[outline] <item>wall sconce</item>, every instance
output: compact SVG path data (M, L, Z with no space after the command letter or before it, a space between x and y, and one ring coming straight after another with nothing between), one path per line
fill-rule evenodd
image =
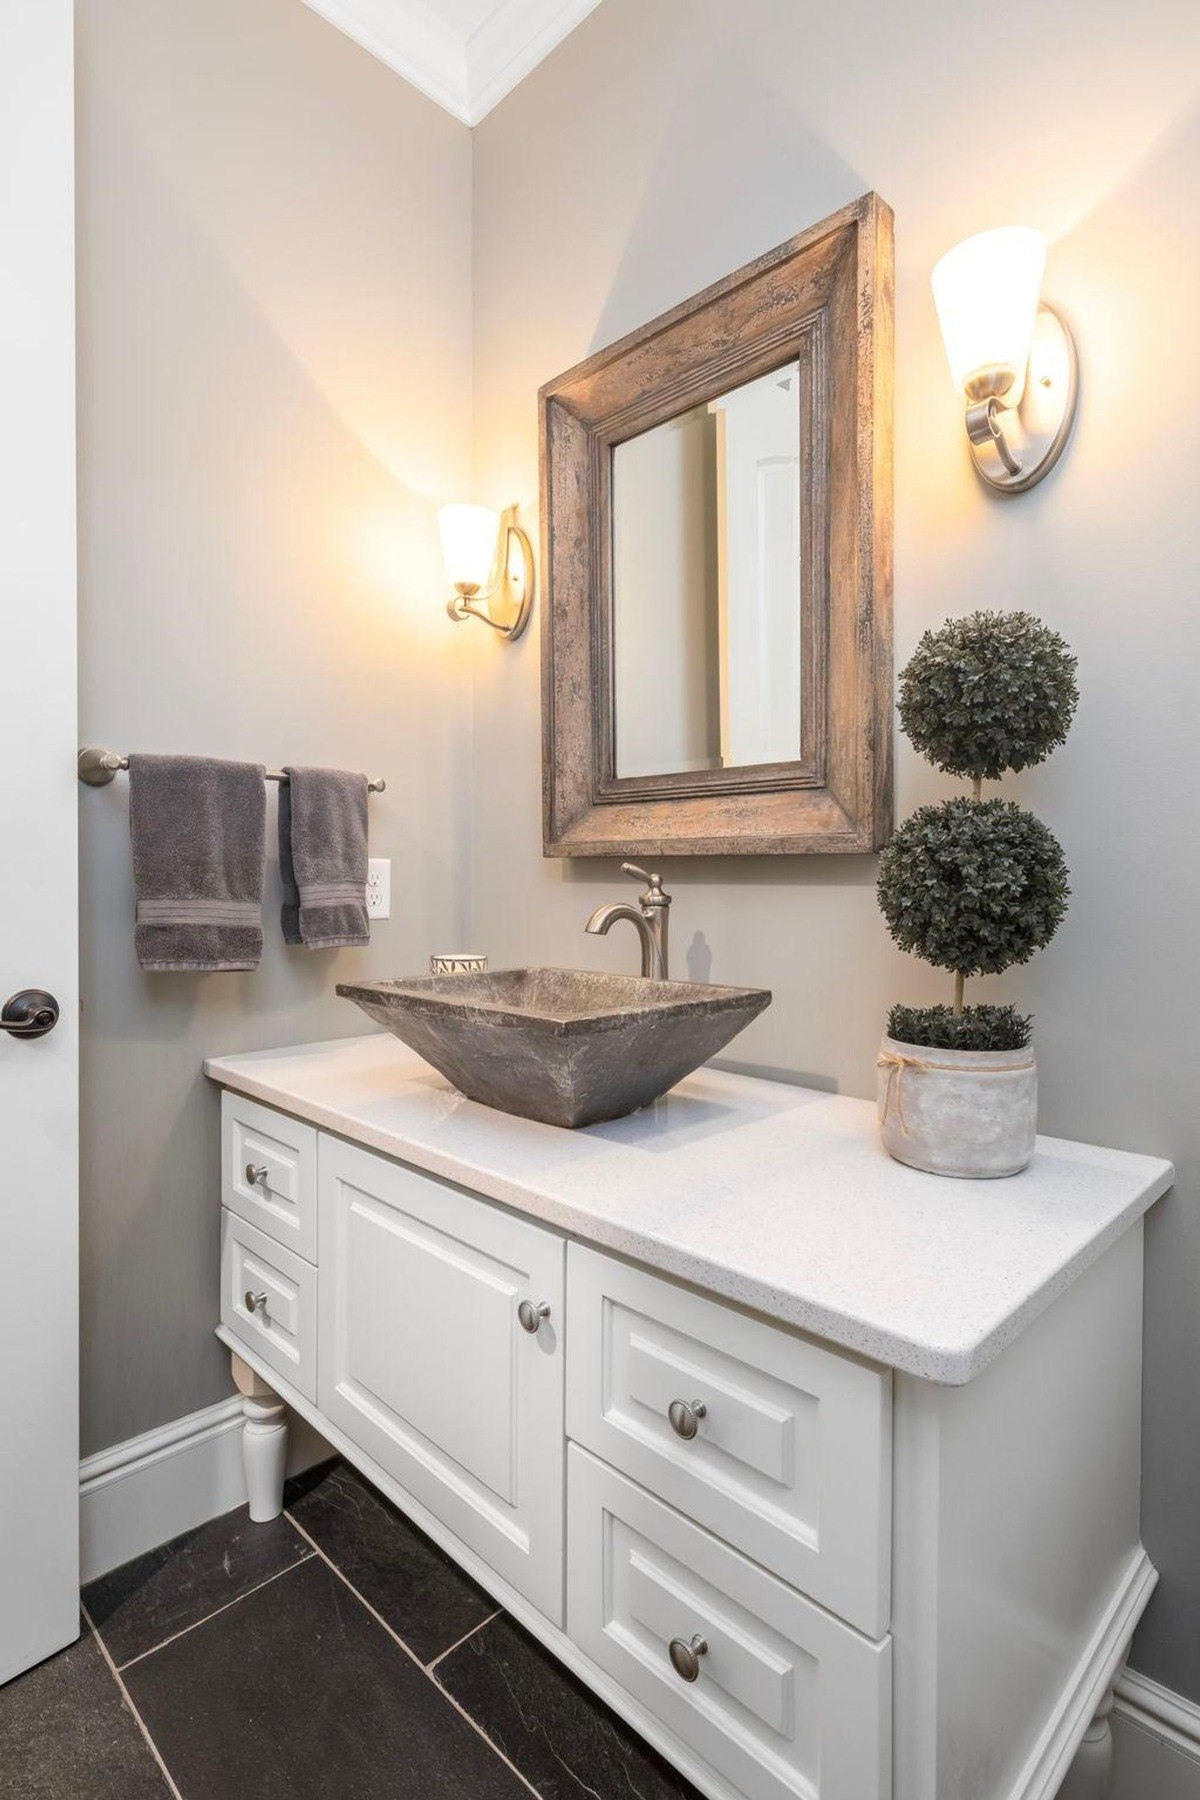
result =
M1074 423L1078 390L1078 369L1074 339L1063 317L1040 296L1047 243L1038 232L1022 227L1004 227L969 237L940 258L931 275L934 297L952 378L967 399L966 428L975 469L988 487L1010 494L1026 491L1046 476L1061 457Z
M500 516L486 507L456 503L439 509L438 518L447 573L455 592L447 602L447 612L456 622L471 617L479 618L511 642L520 636L527 624L532 606L534 579L533 553L528 535L516 522L517 506L508 507Z

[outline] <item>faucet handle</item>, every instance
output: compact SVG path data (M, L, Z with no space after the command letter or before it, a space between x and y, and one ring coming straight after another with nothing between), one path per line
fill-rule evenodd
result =
M621 865L621 871L633 878L644 880L647 884L650 896L657 898L665 898L662 887L661 878L657 873L652 873L629 861L623 861Z

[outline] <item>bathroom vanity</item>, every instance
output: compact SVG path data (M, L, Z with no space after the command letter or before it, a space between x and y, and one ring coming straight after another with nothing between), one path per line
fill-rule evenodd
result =
M1023 1175L990 1184L937 1179L901 1166L881 1151L871 1104L704 1068L646 1111L573 1133L473 1104L391 1037L373 1036L207 1061L222 1092L222 1338L244 1397L252 1513L269 1518L281 1505L285 1401L324 1436L712 1800L1050 1800L1085 1738L1071 1793L1103 1792L1109 1690L1156 1577L1139 1540L1142 1215L1173 1181L1166 1162L1044 1138Z

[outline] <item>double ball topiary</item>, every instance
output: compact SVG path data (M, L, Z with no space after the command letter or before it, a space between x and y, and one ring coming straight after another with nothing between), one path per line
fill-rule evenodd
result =
M954 1007L892 1008L888 1033L907 1042L947 1049L1018 1049L1028 1042L1030 1021L1009 1007L963 1008L963 980L969 975L997 973L1028 958L1051 939L1065 912L1069 891L1064 855L1052 833L1032 815L1008 801L980 798L980 782L1038 763L1064 739L1077 703L1076 660L1061 636L1027 613L980 612L925 634L899 680L899 709L903 728L916 748L945 772L974 781L974 795L921 808L899 828L882 854L877 891L882 912L898 945L955 975Z

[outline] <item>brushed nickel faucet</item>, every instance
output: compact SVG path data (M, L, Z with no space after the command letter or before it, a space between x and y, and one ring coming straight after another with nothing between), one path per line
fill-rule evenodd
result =
M647 882L646 890L639 897L637 908L625 903L611 903L600 906L591 916L585 928L590 935L605 935L616 920L627 920L634 925L639 935L641 947L641 977L668 980L668 928L671 899L663 890L660 877L630 862L622 862L622 873Z

